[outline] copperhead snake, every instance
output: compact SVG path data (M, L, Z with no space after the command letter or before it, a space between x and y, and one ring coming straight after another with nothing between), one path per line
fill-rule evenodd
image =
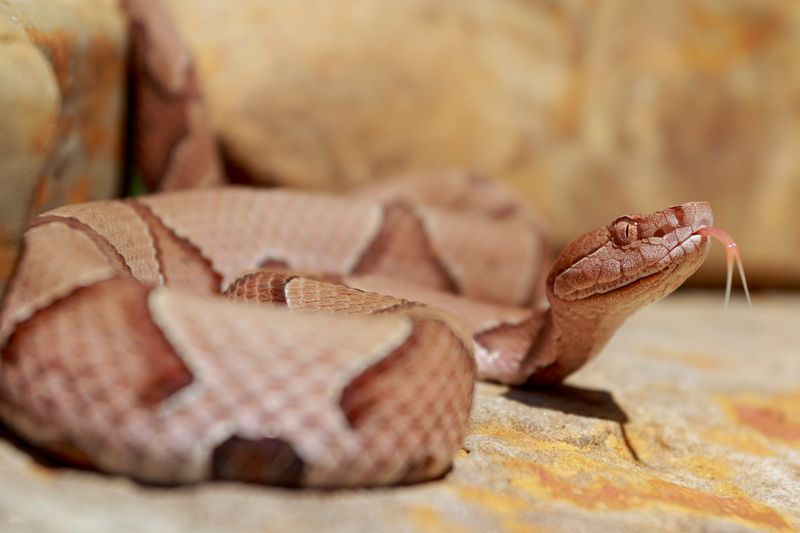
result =
M534 214L512 193L494 182L452 174L381 183L344 196L235 187L167 192L132 199L65 206L35 218L25 234L21 256L0 311L0 416L27 440L71 462L153 483L180 483L216 478L290 486L371 486L428 480L446 472L467 431L476 378L517 385L558 383L596 354L629 315L675 290L706 258L713 221L710 205L696 201L649 214L623 216L580 237L563 249L549 268L546 242ZM185 90L181 100L150 104L151 114L179 111L180 126L164 140L144 143L145 173L173 176L173 183L216 182L221 167L198 107L197 90ZM154 39L149 12L128 1L129 13L145 39ZM162 80L175 64L185 65L176 86L195 82L179 53L161 60ZM162 27L160 41L173 39Z

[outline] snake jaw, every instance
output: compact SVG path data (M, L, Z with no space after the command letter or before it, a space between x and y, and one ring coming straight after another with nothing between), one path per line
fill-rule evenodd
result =
M636 291L647 296L648 287L652 287L656 299L668 293L682 283L700 264L707 254L709 241L706 236L697 232L713 224L713 216L709 205L704 202L694 202L673 207L647 215L630 215L618 218L607 227L585 235L575 242L592 241L598 244L591 250L582 249L574 243L566 248L555 264L549 280L552 295L563 301L572 301L601 296L639 286ZM677 283L660 283L663 279L671 276L678 270Z

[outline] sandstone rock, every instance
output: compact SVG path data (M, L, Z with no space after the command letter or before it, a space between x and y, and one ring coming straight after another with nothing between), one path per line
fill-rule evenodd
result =
M4 17L0 15L0 71L4 74L0 78L0 190L0 274L0 280L7 280L15 255L18 236L27 220L31 197L52 145L53 129L56 120L59 96L54 75L46 59L40 51L34 47L23 30ZM0 3L0 8L7 7Z
M545 1L421 0L393 1L355 0L273 2L268 0L168 0L183 34L195 49L214 124L234 169L266 182L317 188L340 188L406 171L458 166L506 180L534 200L549 218L560 243L623 212L642 212L689 200L711 200L719 223L740 240L752 279L761 284L800 284L800 218L794 215L800 189L800 4L778 0L684 0L665 2L658 0ZM720 256L703 271L706 279L720 280Z
M124 103L125 93L124 81L127 35L115 0L1 0L0 9L0 291L12 265L20 232L31 216L64 203L106 198L118 194L120 185Z
M177 488L148 487L95 473L45 466L6 440L0 440L0 522L20 531L393 531L418 532L449 531L667 531L696 532L797 531L800 526L800 360L797 356L800 296L757 296L752 314L738 300L726 317L722 314L720 294L673 296L632 318L599 358L568 380L567 385L549 390L524 390L479 383L470 433L451 471L443 480L418 485L375 490L319 491L285 490L226 483L209 483Z

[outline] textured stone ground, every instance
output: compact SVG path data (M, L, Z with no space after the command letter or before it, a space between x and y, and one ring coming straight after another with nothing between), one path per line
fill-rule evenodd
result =
M12 531L294 531L339 530L368 531L594 531L598 530L783 531L800 530L800 295L758 295L752 314L740 302L723 318L721 293L676 295L633 318L598 359L568 381L567 385L548 391L522 391L485 383L478 386L472 430L450 474L442 480L421 485L382 490L315 492L276 490L252 486L216 483L173 489L147 487L94 473L43 466L6 439L0 440L0 529Z

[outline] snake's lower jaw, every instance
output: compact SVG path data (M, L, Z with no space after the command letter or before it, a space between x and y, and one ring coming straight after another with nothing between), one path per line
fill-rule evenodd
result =
M710 241L707 237L691 236L692 244L684 248L684 252L679 259L668 263L661 269L641 276L613 289L593 293L583 297L570 300L575 304L588 306L596 308L604 313L613 313L613 308L618 308L627 315L647 305L665 297L677 289L700 267L707 256L710 249ZM551 305L558 296L549 291L552 295Z

